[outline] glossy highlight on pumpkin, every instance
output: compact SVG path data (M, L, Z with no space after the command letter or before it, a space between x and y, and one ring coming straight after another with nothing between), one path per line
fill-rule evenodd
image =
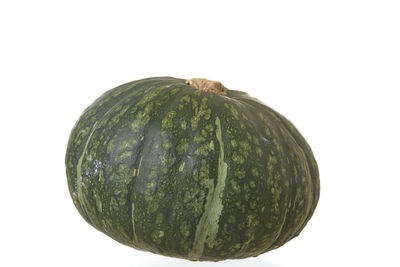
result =
M127 83L106 92L85 110L71 132L66 153L66 169L69 189L75 206L86 221L97 229L121 243L137 249L168 256L201 261L215 261L256 256L281 246L298 235L312 216L319 198L319 179L318 168L311 149L297 129L285 117L243 92L218 87L223 94L214 93L208 88L202 91L192 87L186 80L169 77L155 77Z

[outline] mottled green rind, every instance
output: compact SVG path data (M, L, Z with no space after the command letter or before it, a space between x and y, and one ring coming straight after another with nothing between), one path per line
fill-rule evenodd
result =
M215 261L256 256L282 245L299 234L313 214L319 198L319 181L318 168L310 148L302 136L290 122L278 113L255 99L240 91L227 90L227 97L208 92L201 92L186 85L184 80L168 77L157 77L131 82L108 91L84 111L71 133L66 154L66 168L69 188L74 204L87 222L119 242L137 249L164 255L192 260Z

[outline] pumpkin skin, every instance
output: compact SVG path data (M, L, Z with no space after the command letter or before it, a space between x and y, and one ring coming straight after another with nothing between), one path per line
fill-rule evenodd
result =
M312 152L305 140L292 124L280 114L243 92L226 89L226 96L210 92L202 92L186 84L185 80L169 77L156 77L131 82L108 91L100 97L85 110L71 132L66 153L66 170L69 189L73 202L84 219L94 227L119 242L139 250L148 251L162 255L200 261L215 261L256 256L281 246L298 235L312 216L319 198L319 179L318 168Z

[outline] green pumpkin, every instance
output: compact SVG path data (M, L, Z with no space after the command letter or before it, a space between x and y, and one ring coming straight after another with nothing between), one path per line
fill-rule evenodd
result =
M256 256L281 246L299 234L313 214L319 198L319 179L318 168L310 148L299 132L285 117L243 92L226 89L220 83L199 79L186 80L169 77L155 77L131 82L108 91L86 109L74 127L70 136L66 156L66 169L69 188L74 204L86 221L94 227L119 242L137 249L173 257L204 261L215 261Z

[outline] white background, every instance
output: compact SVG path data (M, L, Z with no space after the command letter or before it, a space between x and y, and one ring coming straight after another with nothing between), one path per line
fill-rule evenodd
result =
M1 166L0 179L0 266L116 266L120 267L203 266L277 267L290 266L399 266L400 214L399 188L400 142L399 100L400 80L400 7L398 1L339 0L331 1L172 1L0 1L0 112L1 116L0 147ZM164 75L182 78L203 77L220 81L228 88L246 91L286 116L296 125L311 145L320 168L321 182L321 198L314 216L300 236L279 249L255 258L217 263L196 263L159 256L125 247L92 228L81 218L70 199L65 175L64 156L69 133L83 109L106 90L126 82L147 77Z

